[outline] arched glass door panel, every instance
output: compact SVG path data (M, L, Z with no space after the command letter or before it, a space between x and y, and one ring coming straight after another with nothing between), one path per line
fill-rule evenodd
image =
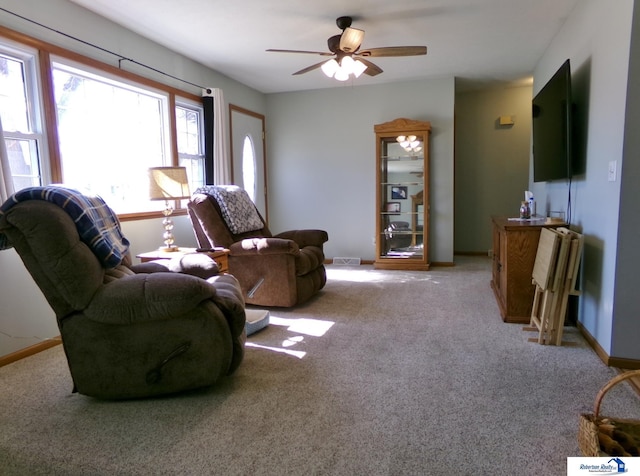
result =
M255 149L251 137L248 135L245 136L243 145L242 162L243 186L249 195L254 204L256 200L256 170Z

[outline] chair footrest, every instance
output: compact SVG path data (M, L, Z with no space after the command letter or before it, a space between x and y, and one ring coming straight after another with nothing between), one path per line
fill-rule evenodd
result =
M256 309L246 309L246 323L245 327L247 336L252 334L262 329L268 325L270 318L270 314L268 310Z

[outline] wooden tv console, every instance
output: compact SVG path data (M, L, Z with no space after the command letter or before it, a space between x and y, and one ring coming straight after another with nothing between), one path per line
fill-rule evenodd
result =
M529 324L535 288L532 282L532 275L540 234L542 228L555 228L567 225L563 223L547 224L544 218L527 221L518 221L504 217L493 216L492 221L493 244L492 253L492 277L491 286L495 294L503 322Z

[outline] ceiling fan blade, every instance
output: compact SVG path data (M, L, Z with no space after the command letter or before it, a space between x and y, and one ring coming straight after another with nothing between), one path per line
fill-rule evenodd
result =
M292 74L295 75L300 75L311 71L321 67L326 61L324 61L307 67Z
M349 27L345 29L340 37L340 42L339 47L341 51L348 53L352 53L358 50L358 49L362 43L364 36L365 31Z
M367 57L393 57L408 56L427 55L427 46L396 46L394 47L388 47L372 48L358 52L359 55Z
M383 71L380 67L369 61L359 56L356 58L367 66L367 69L363 73L369 76L375 76L383 72Z
M268 49L265 51L269 52L290 53L312 54L314 54L324 56L333 56L333 53L329 52L308 51L304 50L298 50L276 49Z

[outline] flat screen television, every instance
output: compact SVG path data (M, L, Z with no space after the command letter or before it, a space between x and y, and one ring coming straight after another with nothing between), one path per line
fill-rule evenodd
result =
M570 178L572 174L572 113L571 72L569 59L568 58L533 99L532 104L534 182L542 182Z

